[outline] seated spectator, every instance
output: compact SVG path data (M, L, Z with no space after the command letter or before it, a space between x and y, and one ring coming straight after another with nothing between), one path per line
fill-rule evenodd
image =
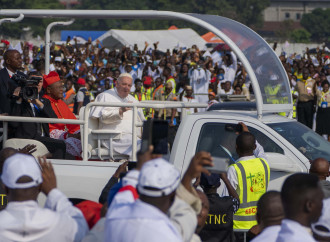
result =
M317 176L309 174L298 173L290 176L286 179L282 187L281 194L282 201L285 214L285 218L282 222L280 231L276 242L293 242L297 241L311 242L315 241L311 234L311 224L317 222L322 212L322 207L323 193L318 181Z
M89 229L81 212L71 204L64 194L56 188L56 179L52 165L44 159L39 159L40 166L32 156L20 154L15 154L5 161L2 174L1 179L5 187L9 202L6 208L0 212L0 241L55 241L81 241ZM40 208L36 201L41 190L47 197L45 208Z
M55 72L50 72L48 75L44 76L44 83L45 93L44 98L49 100L52 108L56 115L60 119L76 119L76 117L70 110L63 100L63 85L58 74ZM82 151L80 139L80 126L73 124L58 124L49 124L50 137L56 139L64 140L66 147L66 152L76 157L80 157Z
M257 204L257 213L256 215L258 224L258 228L261 233L251 241L254 242L261 242L265 241L270 242L276 241L279 231L280 231L282 219L284 218L284 212L280 192L274 191L268 191L260 198Z
M52 158L57 159L66 159L66 149L64 141L55 139L50 137L49 130L49 123L35 123L31 122L27 123L19 122L11 122L11 127L15 128L15 138L31 139L37 140L44 144L52 155ZM41 91L42 93L43 79L41 73L35 72L31 72L29 76L41 79L37 87L38 89L38 98L31 100L26 100L19 96L20 92L20 87L17 92L15 91L13 95L18 97L17 101L13 105L11 112L11 115L16 116L29 117L52 118L57 118L57 117L52 108L51 104L49 100L40 96Z
M202 174L200 181L200 185L205 193L209 201L209 212L206 224L199 234L202 240L206 242L209 241L234 241L233 226L233 216L239 208L239 198L237 193L228 180L227 175L223 173L222 175L216 174L212 174L209 176ZM220 180L220 176L227 188L230 196L220 197L216 190L221 186Z
M322 158L319 158L312 161L311 162L311 166L309 172L311 174L317 175L320 181L321 182L319 182L323 191L325 199L326 198L330 198L330 182L325 179L330 176L329 169L329 163L326 159Z

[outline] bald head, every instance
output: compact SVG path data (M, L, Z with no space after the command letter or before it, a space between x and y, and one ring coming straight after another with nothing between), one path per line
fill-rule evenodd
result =
M318 158L314 160L311 163L310 171L309 172L310 174L314 174L318 176L320 180L326 180L327 177L329 177L329 163L326 159L322 158Z
M268 192L261 196L261 197L258 202L257 207L257 220L259 225L261 229L262 230L267 227L275 225L280 225L282 220L284 217L284 212L281 197L281 193L277 191L268 191Z

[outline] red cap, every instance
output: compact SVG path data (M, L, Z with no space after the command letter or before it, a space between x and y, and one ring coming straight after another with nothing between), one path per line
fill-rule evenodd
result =
M10 42L6 40L2 39L1 42L2 43L7 44L5 45L10 45Z
M44 75L43 78L44 78L43 87L45 88L54 83L60 81L60 78L57 72L53 71L51 71L48 75Z
M146 76L144 81L144 85L146 85L150 86L152 81L152 78L148 76Z
M87 222L90 229L97 223L100 218L100 216L101 210L103 205L99 203L92 201L87 200L75 205L76 207L80 209L83 214L86 221Z
M85 85L86 83L84 79L83 78L79 78L77 82L78 85Z
M327 55L323 58L328 59L329 59L329 56Z

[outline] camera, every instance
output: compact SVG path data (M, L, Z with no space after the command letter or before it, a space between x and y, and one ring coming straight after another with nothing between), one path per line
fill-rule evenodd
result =
M38 98L38 89L37 87L42 78L40 77L35 77L37 76L30 77L25 74L22 72L17 72L16 74L12 76L12 80L14 80L21 88L20 97L27 101L29 100L33 100Z

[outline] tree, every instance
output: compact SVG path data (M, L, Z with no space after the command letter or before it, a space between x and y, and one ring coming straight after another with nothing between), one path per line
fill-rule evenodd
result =
M295 29L297 30L293 30L291 34L291 38L294 42L299 43L306 43L310 42L310 39L311 35L307 30L303 29Z
M307 14L304 14L301 21L301 25L309 32L311 33L311 38L316 41L330 41L330 8L323 10L319 8L318 9L314 9L311 13Z
M16 37L14 38L19 38L22 32L24 27L29 27L33 30L34 36L40 35L43 36L45 32L46 27L52 20L48 19L44 19L24 18L21 22L17 23L6 24L6 23L0 26L0 33L5 36ZM32 5L34 9L60 9L64 7L57 1L49 0L1 0L1 9L30 9Z
M250 27L261 27L263 22L263 18L262 13L263 10L270 5L270 1L268 0L234 0L233 2L236 9L237 18L236 20Z

